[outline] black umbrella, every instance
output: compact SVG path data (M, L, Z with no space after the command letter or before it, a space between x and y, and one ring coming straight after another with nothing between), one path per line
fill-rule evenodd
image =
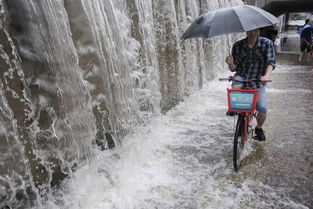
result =
M214 11L210 11L205 13L196 19L189 27L185 32L182 37L183 40L191 38L197 38L201 37L205 38L232 33L249 31L255 29L268 26L273 25L278 22L277 18L271 14L257 7L245 5L239 6L226 8L222 8Z

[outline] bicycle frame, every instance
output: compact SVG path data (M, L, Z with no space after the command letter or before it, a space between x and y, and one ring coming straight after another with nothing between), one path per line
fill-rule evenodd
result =
M256 107L257 106L254 106L252 111L236 111L244 117L245 124L244 125L244 141L247 142L249 137L248 136L248 129L252 121L256 114L256 110L255 109ZM254 99L253 103L256 105L256 104L258 100L258 90L251 90L251 88L247 88L247 87L241 90L248 91L256 91L256 97Z
M236 125L234 137L233 155L233 159L234 167L235 171L238 171L240 166L241 161L240 156L245 144L249 138L249 128L251 128L251 137L253 137L253 130L251 125L250 125L253 119L257 114L256 108L258 97L258 90L249 88L247 84L251 82L271 82L271 80L266 80L261 81L260 79L247 80L241 81L237 80L232 76L226 78L220 78L219 81L235 81L243 83L244 88L240 89L227 89L228 99L228 112L233 112L238 113L238 119Z
M248 134L248 129L253 119L253 118L256 114L256 112L252 112L254 113L240 113L243 115L245 123L244 126L244 141L247 142L249 137L248 138L249 132Z

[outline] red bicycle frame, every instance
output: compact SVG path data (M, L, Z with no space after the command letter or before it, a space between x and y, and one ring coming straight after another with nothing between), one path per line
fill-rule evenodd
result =
M244 131L244 141L247 142L248 140L248 129L250 125L250 124L252 121L255 114L256 113L242 113L244 118L245 118Z

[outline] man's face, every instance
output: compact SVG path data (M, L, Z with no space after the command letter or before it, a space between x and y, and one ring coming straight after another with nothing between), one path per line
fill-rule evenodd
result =
M249 39L250 38L257 38L260 34L260 29L253 29L255 30L247 31L246 33Z

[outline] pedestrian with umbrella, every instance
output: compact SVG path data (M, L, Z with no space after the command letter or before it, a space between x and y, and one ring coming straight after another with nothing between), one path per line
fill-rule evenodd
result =
M260 36L260 28L273 25L278 22L277 18L262 9L252 6L245 5L236 7L224 8L214 11L207 12L196 19L185 32L182 37L183 40L191 38L196 38L200 37L207 38L219 35L240 32L246 32L247 37L235 43L232 49L232 54L226 58L226 62L229 66L230 71L235 72L235 80L250 80L259 79L262 81L251 83L250 88L259 89L259 97L257 105L257 109L258 113L257 118L257 125L255 131L256 139L263 142L266 138L262 128L267 116L267 103L265 87L265 81L269 79L273 69L275 68L275 52L273 42L266 38ZM233 81L232 86L234 88L241 88L242 83Z

